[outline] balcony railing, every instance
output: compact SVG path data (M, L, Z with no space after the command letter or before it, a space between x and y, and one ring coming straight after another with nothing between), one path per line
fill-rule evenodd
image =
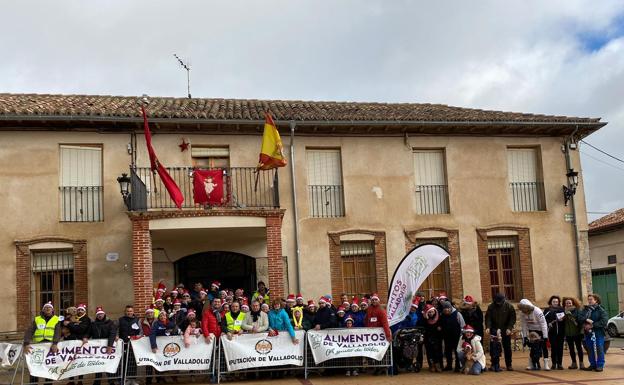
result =
M308 188L309 192L310 214L313 217L319 217L323 218L332 217L343 217L345 214L344 206L343 185L309 185Z
M511 196L513 211L521 212L536 211L545 211L544 185L543 182L512 182L510 184Z
M203 208L220 207L236 209L255 208L279 208L278 172L274 171L261 171L258 175L257 188L255 183L256 179L255 167L232 167L223 169L223 189L224 203L212 206L196 204L193 198L193 183L192 174L194 167L169 167L167 170L180 189L184 197L182 208L191 208L198 209ZM141 211L157 209L176 209L175 203L171 199L161 179L153 174L149 167L142 167L131 170L130 205L129 210L134 211Z
M98 222L103 220L102 190L102 186L59 186L60 196L61 222Z
M416 196L416 210L418 214L426 215L437 214L445 214L449 213L448 188L446 185L417 185L415 190Z

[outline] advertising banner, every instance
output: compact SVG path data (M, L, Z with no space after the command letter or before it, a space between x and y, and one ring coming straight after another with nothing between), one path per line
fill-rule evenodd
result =
M304 344L305 332L301 330L296 330L296 336L299 340L299 344L293 344L290 335L286 332L282 332L278 335L270 338L267 333L249 334L234 336L229 340L224 336L221 337L221 342L225 357L228 371L233 371L250 368L289 365L303 366L304 362Z
M153 366L157 371L184 370L209 370L213 357L215 338L212 338L211 343L206 343L204 337L196 338L192 339L189 347L185 347L182 336L156 336L157 352L153 354L150 344L149 338L145 337L131 341L132 347L137 365L140 366Z
M307 333L308 343L311 349L315 363L318 364L331 359L350 357L368 357L381 362L390 344L386 338L383 328L354 328L344 329L309 330Z
M103 339L91 340L86 344L79 340L63 341L58 344L58 351L54 353L50 351L51 343L40 343L30 345L32 349L30 353L25 354L26 362L31 375L54 380L60 380L80 375L102 372L111 373L116 373L123 354L123 340L116 341L110 354L106 354L107 340Z
M9 367L13 366L20 356L22 351L22 344L0 343L0 363L1 367Z

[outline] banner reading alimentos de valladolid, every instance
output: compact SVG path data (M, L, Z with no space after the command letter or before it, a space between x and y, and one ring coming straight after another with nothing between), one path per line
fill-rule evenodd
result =
M307 333L308 343L311 349L315 363L318 364L331 359L349 357L368 357L376 360L381 361L390 345L382 328L350 328L348 329L337 329L309 330Z

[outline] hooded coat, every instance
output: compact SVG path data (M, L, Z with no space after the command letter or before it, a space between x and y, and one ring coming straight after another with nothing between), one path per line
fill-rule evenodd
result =
M548 329L545 317L542 311L539 307L535 306L527 299L522 299L517 307L522 311L520 317L523 337L528 337L530 331L542 331L542 337L545 338L548 336Z

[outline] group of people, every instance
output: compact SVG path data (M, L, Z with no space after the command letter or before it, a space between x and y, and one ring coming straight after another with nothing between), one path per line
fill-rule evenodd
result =
M96 308L94 320L88 318L86 305L82 304L66 309L63 317L56 317L52 303L45 304L40 315L36 317L24 336L24 350L29 353L31 343L52 342L51 350L56 352L58 341L66 340L106 339L110 353L117 338L125 342L144 336L149 337L152 350L158 351L158 336L182 335L186 346L203 338L207 343L222 336L229 339L241 333L288 333L293 344L301 343L296 337L295 330L362 327L382 327L389 342L400 330L417 329L422 331L429 370L433 372L466 370L471 374L479 374L486 369L486 358L482 343L484 337L489 336L490 371L501 372L500 358L504 356L506 370L513 371L511 341L517 318L515 307L500 293L496 294L484 315L478 303L470 296L465 296L460 304L455 304L442 292L427 301L421 293L416 293L410 306L410 312L404 320L390 328L386 313L377 294L354 297L343 294L337 302L331 295L324 295L317 301L304 299L301 294L291 294L286 298L272 298L264 282L258 282L257 290L248 297L243 289L229 290L221 289L219 281L213 281L207 291L199 282L189 291L181 283L169 292L162 281L155 290L153 304L144 309L143 318L136 315L133 305L126 306L124 315L115 322L108 317L102 307ZM590 294L584 308L575 298L552 296L546 309L540 309L525 298L518 304L523 341L530 349L530 361L527 369L540 370L543 357L543 370L563 369L563 343L567 342L572 362L567 368L602 371L604 366L604 340L607 317L598 295ZM412 363L415 372L423 367L423 349L418 349L418 355ZM583 344L588 354L589 366L584 365ZM398 373L396 352L393 373ZM356 367L347 375L358 375ZM95 385L99 385L100 377L96 377ZM147 383L152 382L148 372Z

